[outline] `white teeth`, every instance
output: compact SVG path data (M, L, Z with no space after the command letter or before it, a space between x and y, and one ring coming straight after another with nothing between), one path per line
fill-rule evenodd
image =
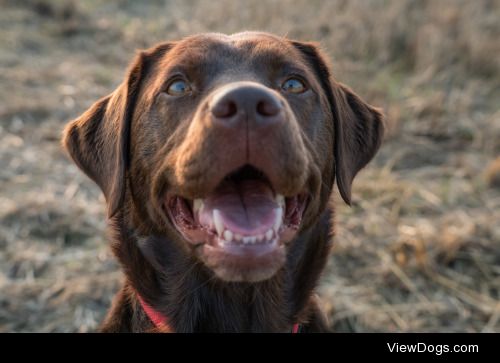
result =
M283 195L279 194L277 194L275 198L276 203L280 206L284 206L285 204L285 199Z
M224 231L224 227L221 216L219 210L215 209L213 211L213 221L218 235L221 237Z
M264 234L257 235L251 236L244 236L235 233L229 230L225 230L222 236L222 238L225 243L229 243L235 240L242 243L246 245L250 245L258 243L273 243L272 237L275 237L275 232L271 229Z
M275 222L273 226L273 229L277 232L278 232L281 225L282 224L283 210L282 208L277 208L275 209L276 217Z
M233 238L233 233L229 230L225 230L223 234L224 238L227 242L231 242Z
M195 212L195 213L203 207L203 200L201 199L194 199L193 204L193 212Z
M265 238L266 240L270 240L272 238L273 234L273 230L269 229L265 234Z

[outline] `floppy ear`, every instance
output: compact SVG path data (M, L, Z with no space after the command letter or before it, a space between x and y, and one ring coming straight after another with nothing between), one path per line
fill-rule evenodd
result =
M111 94L99 100L78 118L69 123L65 128L63 134L63 145L79 168L98 184L105 196L108 206L108 217L112 217L117 212L123 201L125 193L125 181L129 160L129 145L131 122L141 83L145 70L145 52L140 52L132 63L122 84Z
M371 106L364 101L346 86L335 81L331 75L327 59L316 44L312 43L292 42L303 54L316 74L327 97L331 111L334 125L334 148L335 168L337 184L342 198L347 204L351 205L351 188L354 177L374 156L379 148L383 138L384 129L382 112L378 109Z

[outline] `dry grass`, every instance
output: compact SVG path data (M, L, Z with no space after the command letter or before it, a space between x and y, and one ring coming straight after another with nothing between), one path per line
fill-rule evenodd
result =
M119 82L135 48L147 47L158 41L204 31L234 32L246 29L266 30L300 39L321 41L332 57L337 78L346 83L372 103L386 108L389 132L380 154L355 182L353 208L347 208L337 198L337 236L331 262L320 289L335 331L435 331L500 332L500 46L500 1L270 1L151 1L146 5L133 0L101 1L0 0L0 252L0 331L94 331L120 281L120 272L105 243L104 201L96 187L65 159L57 143L63 124L83 111L96 99L110 92Z

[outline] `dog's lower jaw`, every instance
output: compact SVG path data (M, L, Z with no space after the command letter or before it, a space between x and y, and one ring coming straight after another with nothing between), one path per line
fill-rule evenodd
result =
M257 283L228 283L207 274L207 268L199 263L193 263L193 257L187 255L176 243L167 244L167 249L159 249L158 246L165 246L159 237L150 236L140 242L125 221L123 214L119 214L112 219L110 225L113 251L125 269L125 283L116 296L111 309L101 327L101 331L128 332L155 331L154 325L145 314L137 298L137 294L158 311L168 317L170 326L174 332L289 332L294 323L301 323L304 331L320 331L324 329L309 323L319 319L311 311L310 300L321 271L326 263L330 247L331 211L326 211L317 225L297 237L290 246L284 267L271 278ZM150 247L149 257L139 248L139 244ZM149 262L153 255L156 262Z
M259 266L256 268L253 261L246 261L250 258L244 255L240 256L228 256L224 251L220 251L212 246L205 244L199 248L204 250L199 252L200 257L211 271L215 274L216 277L226 282L255 283L267 280L273 278L284 265L286 257L285 245L280 245L273 247L271 251L264 256L259 257Z

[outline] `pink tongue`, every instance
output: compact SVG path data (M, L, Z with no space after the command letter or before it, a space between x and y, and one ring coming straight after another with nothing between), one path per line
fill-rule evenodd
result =
M215 229L213 225L213 212L216 208L220 213L225 228L229 229L233 232L243 235L253 235L265 233L274 225L276 214L275 208L280 208L275 201L272 190L267 183L257 180L245 180L236 182L232 181L224 183L211 195L204 199L204 205L198 215L198 220L200 224Z

